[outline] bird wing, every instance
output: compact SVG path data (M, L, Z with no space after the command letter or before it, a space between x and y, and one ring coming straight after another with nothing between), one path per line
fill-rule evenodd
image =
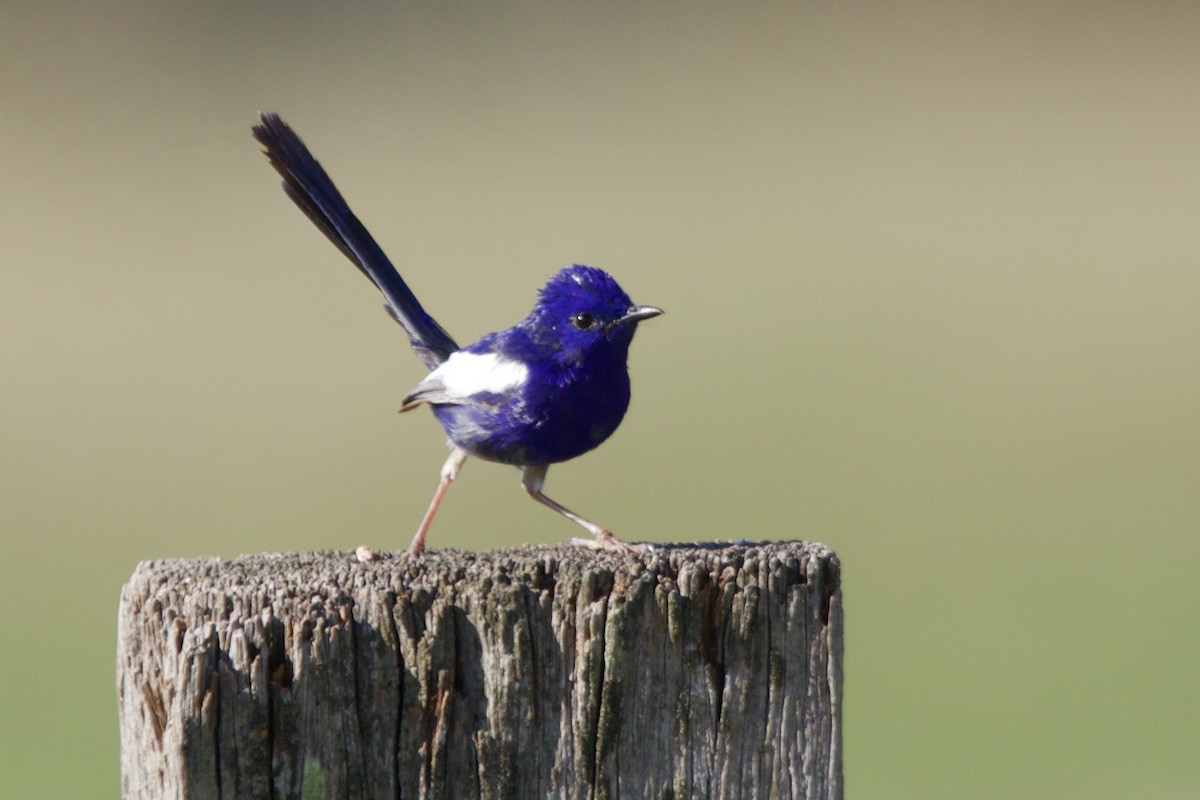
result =
M452 338L424 309L371 235L353 213L333 182L296 133L276 113L264 113L252 130L272 165L283 178L285 192L309 218L381 291L385 299L385 310L405 329L414 350L429 369L434 369L459 348Z
M527 364L519 360L508 358L490 349L489 344L494 337L486 337L466 350L459 350L425 377L402 401L401 412L406 411L422 403L441 404L470 404L478 398L490 398L485 402L494 402L496 398L519 391L529 378L530 370Z
M399 411L402 413L410 410L424 403L441 404L462 403L464 398L454 398L447 394L445 387L441 380L436 377L432 377L424 380L404 397Z

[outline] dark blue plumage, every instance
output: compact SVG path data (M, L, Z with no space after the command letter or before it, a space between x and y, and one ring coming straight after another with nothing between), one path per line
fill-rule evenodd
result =
M596 539L580 542L591 546L634 549L605 530L559 505L541 492L548 466L580 455L599 445L616 430L628 406L631 389L625 360L638 322L663 313L656 307L635 305L609 274L583 264L566 267L549 279L530 314L511 328L490 334L461 349L424 309L301 140L276 114L263 114L253 132L274 168L283 176L285 192L345 255L382 291L387 312L403 326L414 350L431 371L404 399L401 412L428 403L450 439L452 451L442 469L441 481L409 549L410 556L420 556L430 523L445 493L468 455L524 468L523 487L535 499L585 527Z

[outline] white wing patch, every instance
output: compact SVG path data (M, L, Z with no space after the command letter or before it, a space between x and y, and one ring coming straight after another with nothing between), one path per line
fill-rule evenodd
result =
M523 362L503 358L495 353L478 354L460 351L454 353L443 363L427 376L426 381L435 380L440 381L448 397L463 398L482 393L501 393L518 387L525 383L528 376L528 368Z

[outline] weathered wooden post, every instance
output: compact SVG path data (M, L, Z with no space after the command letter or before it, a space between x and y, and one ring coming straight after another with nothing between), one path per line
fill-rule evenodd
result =
M133 798L841 798L842 619L838 561L822 544L791 543L663 546L641 555L600 554L568 546L473 553L439 549L419 563L390 560L364 564L337 552L140 563L121 596L118 659L123 794Z

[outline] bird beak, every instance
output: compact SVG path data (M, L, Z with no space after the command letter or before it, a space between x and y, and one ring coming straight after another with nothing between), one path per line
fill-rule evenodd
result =
M657 307L646 305L636 305L630 307L626 313L620 318L611 323L611 327L615 327L627 323L634 323L661 315L665 312Z

